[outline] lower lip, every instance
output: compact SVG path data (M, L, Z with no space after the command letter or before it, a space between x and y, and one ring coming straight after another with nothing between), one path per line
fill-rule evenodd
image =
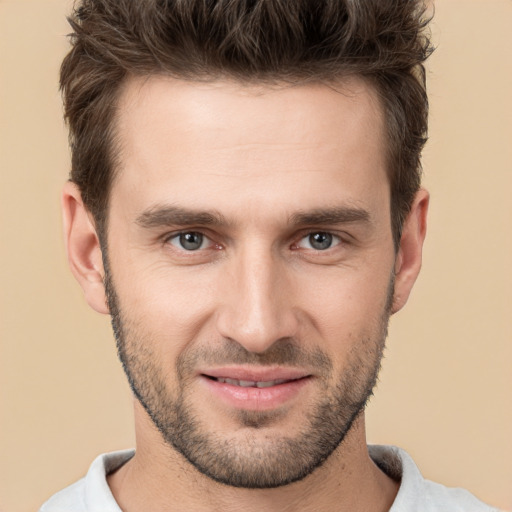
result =
M219 398L230 406L240 409L259 411L265 411L275 409L283 405L297 397L301 390L311 381L311 377L307 377L265 388L249 387L243 387L217 381L209 378L205 376L201 376L201 380L208 388L213 395Z

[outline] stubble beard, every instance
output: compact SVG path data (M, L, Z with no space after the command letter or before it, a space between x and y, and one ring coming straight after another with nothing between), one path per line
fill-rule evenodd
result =
M177 388L170 391L165 374L152 350L151 339L122 315L107 262L105 262L105 287L119 357L133 392L160 432L165 442L189 461L199 472L216 481L229 486L247 488L275 488L303 479L319 467L342 443L357 417L362 413L376 385L385 343L393 293L393 279L389 286L387 303L373 336L363 340L350 352L344 372L335 379L331 360L319 349L307 352L294 340L279 340L264 354L251 353L235 342L226 339L220 348L213 351L209 349L185 351L178 357L176 364ZM324 387L321 400L311 406L299 431L292 437L272 433L272 425L280 421L281 412L235 411L234 416L241 428L229 435L222 436L208 429L207 419L200 419L187 399L193 370L199 361L203 363L268 365L311 366L316 368Z

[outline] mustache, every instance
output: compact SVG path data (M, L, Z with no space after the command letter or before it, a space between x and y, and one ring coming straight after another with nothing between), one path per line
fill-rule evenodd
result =
M277 341L264 352L259 353L251 352L246 349L236 341L227 339L223 340L220 345L217 343L207 346L191 348L180 355L176 363L178 375L182 376L193 371L198 365L213 366L236 365L267 366L288 366L312 368L325 374L332 372L333 364L330 358L319 348L307 349L294 340L288 338Z

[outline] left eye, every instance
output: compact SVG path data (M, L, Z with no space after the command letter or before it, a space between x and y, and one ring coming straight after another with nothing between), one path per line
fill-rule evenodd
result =
M170 244L179 249L190 251L195 251L206 248L210 244L210 240L201 233L197 232L183 232L169 238L168 240Z
M338 245L341 241L339 237L327 232L314 232L316 233L311 233L307 236L301 239L299 243L298 242L298 247L320 251L323 251L329 249L334 246Z

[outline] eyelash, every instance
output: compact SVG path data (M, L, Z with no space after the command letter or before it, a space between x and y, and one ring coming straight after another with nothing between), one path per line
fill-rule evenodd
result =
M223 248L219 244L215 244L208 235L200 231L192 230L187 231L183 231L175 233L168 235L164 238L164 243L169 244L184 252L191 253L198 252L205 248L201 247L206 241L210 241L210 244L214 246L214 248L219 249ZM198 235L202 238L201 242L201 246L196 249L187 250L181 243L181 248L176 246L172 241L177 239L179 244L181 242L180 238L187 235Z
M307 239L310 246L312 246L313 242L312 237L319 235L326 236L327 240L331 242L330 246L322 249L311 247L305 249L312 250L319 253L328 251L331 249L333 249L343 243L342 237L328 231L311 231L301 237L298 243L294 244L294 246L300 248L300 244ZM320 241L316 240L315 243L322 243L321 239Z
M206 249L212 248L218 250L223 249L223 246L214 242L207 234L199 230L188 230L166 235L163 243L171 245L181 252L192 254L202 252ZM300 244L307 239L310 247L303 249L313 251L317 253L329 252L330 250L347 243L341 236L329 231L315 230L309 230L305 233L301 234L300 238L289 247L293 250L297 250L301 249ZM201 245L195 249L187 250L183 245L183 240L179 239L187 235L199 235L201 238ZM324 249L316 249L310 245L312 245L311 237L316 236L317 235L322 235L327 236L327 240L329 240L333 243ZM201 247L207 241L209 241L209 247ZM171 241L177 240L176 245ZM179 248L177 244L182 245Z

